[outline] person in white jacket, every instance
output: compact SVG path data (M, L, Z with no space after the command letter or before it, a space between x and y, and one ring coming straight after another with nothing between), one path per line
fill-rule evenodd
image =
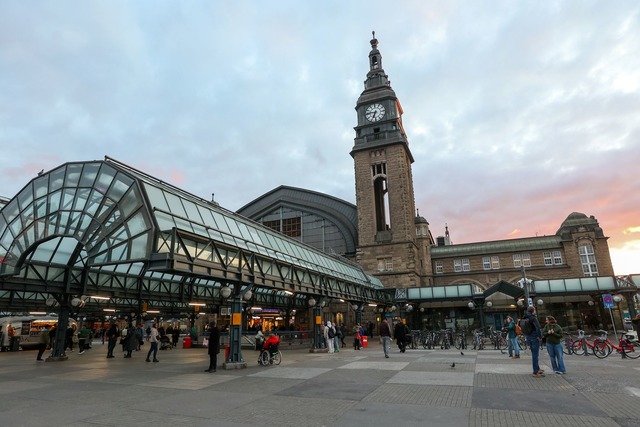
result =
M332 323L329 321L327 321L323 334L328 347L328 353L334 353L334 336L330 336L329 333L332 327Z

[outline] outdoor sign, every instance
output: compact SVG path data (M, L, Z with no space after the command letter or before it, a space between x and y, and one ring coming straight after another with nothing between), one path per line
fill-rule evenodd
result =
M608 309L614 308L614 303L613 298L611 294L603 294L602 299L603 297L603 302L604 308L610 308Z

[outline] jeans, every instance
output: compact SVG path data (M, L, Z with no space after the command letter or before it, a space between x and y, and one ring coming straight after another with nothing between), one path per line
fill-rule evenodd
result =
M517 335L516 337L508 339L509 349L509 356L513 356L514 355L519 356L520 354Z
M537 337L532 337L527 336L527 341L531 351L532 356L532 360L533 374L535 374L540 370L539 363L539 358L540 342Z
M390 348L390 342L391 338L388 336L382 336L382 341L384 353L385 357L388 357L388 355Z
M339 337L336 335L333 340L334 340L334 352L339 352Z
M153 351L153 360L157 360L158 343L156 342L151 342L150 348L147 354L146 360L149 360L149 357Z
M566 370L563 358L563 348L562 344L548 344L547 342L546 348L549 355L554 372L559 372L566 373Z

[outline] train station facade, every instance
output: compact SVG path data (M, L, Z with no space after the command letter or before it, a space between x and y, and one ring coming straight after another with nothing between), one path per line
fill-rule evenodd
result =
M379 322L383 316L402 318L415 329L464 328L499 325L506 314L516 314L526 304L525 295L545 313L554 314L564 326L621 324L636 311L638 276L614 277L606 236L594 217L574 212L561 222L556 235L452 245L448 231L434 239L428 221L416 211L411 168L414 160L401 119L404 111L382 67L382 57L375 37L372 41L365 87L356 104L355 140L349 153L354 160L356 205L315 191L282 186L232 212L113 159L68 163L39 175L0 208L0 311L16 313L47 308L67 318L141 322L148 319L187 318L192 326L215 318L229 327L231 346L228 364L242 364L240 344L243 331L257 321L320 334L320 320L329 320L351 327L357 322ZM620 298L612 313L602 309L602 296L611 294Z

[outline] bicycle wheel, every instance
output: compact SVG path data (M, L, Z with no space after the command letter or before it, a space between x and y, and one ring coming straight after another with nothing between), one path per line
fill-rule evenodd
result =
M276 365L280 365L282 357L282 355L280 351L279 350L274 354L273 359L273 363Z
M564 354L567 355L573 354L573 348L572 350L573 340L569 339L570 340L564 339L562 339L561 342Z
M456 337L455 342L454 340L454 345L456 349L460 350L462 346L462 341L461 337Z
M269 355L268 351L264 350L262 350L259 356L259 361L258 359L259 364L265 366L269 364Z
M592 349L594 355L597 357L602 359L608 357L609 355L613 350L613 348L605 341L600 341L596 340Z
M574 354L579 355L584 355L586 351L586 344L581 341L574 341L572 344L571 350Z
M626 343L620 342L620 347L622 348L623 356L632 359L636 359L640 357L640 344L636 342L626 341Z
M498 338L498 346L501 351L504 350L506 350L508 347L508 343L505 337L501 336L499 337Z

